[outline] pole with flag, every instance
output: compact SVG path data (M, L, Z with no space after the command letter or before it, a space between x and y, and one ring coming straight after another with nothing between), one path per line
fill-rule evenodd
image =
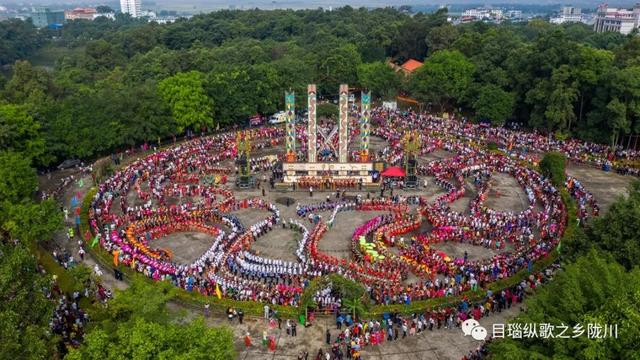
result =
M215 292L217 297L219 298L217 299L222 299L222 293L220 289L218 284L216 284Z

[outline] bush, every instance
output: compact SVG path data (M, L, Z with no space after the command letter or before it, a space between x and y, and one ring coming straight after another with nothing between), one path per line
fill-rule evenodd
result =
M540 162L539 167L542 174L551 181L553 185L557 188L562 188L566 179L565 167L566 163L566 157L564 154L557 152L547 152L544 156Z
M488 142L487 146L488 150L493 151L498 150L498 144L496 142L492 141L490 142Z
M337 119L339 114L339 109L337 105L330 103L323 103L318 105L317 106L317 110L316 110L318 119L319 118L324 118Z

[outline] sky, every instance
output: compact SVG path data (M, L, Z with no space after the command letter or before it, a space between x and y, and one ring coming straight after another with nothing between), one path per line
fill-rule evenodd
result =
M499 0L492 2L484 0L437 0L433 1L407 0L147 0L143 0L143 8L163 9L185 11L199 11L221 9L227 9L231 6L240 9L259 8L264 9L285 8L302 9L300 8L337 7L347 5L355 7L378 7L408 5L419 6L434 6L450 4L467 4L477 6L485 4L537 5L552 5L557 4L559 8L561 4L589 8L594 8L602 2L608 2L610 6L621 6L630 7L638 0L617 0L613 1L599 0L575 0L571 1L561 0ZM0 5L10 3L17 3L39 5L53 5L70 7L74 5L96 5L107 4L118 9L119 5L119 0L0 0Z

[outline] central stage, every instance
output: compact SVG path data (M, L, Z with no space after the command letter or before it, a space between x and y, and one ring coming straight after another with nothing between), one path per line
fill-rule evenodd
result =
M338 150L337 148L338 162L328 163L317 163L317 149L316 88L315 84L309 84L307 93L308 97L307 163L296 162L296 155L295 150L296 146L295 107L295 95L289 91L285 95L285 103L287 111L285 144L286 148L285 162L283 164L283 182L288 184L297 183L301 180L326 182L334 179L340 182L353 181L362 185L373 183L372 171L375 169L373 163L369 162L370 112L371 100L370 93L363 92L361 98L361 112L359 117L360 131L360 149L359 154L362 162L348 162L348 132L349 122L348 85L341 83L339 93Z
M316 177L321 178L352 179L366 183L372 183L371 171L374 171L373 163L283 163L284 181L285 183L296 182L302 178Z

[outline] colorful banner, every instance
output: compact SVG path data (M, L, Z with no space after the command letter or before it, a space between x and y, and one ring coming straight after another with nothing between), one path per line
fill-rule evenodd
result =
M360 129L361 151L361 162L369 162L369 152L370 130L370 120L371 98L371 92L361 92L361 110L362 112L360 120Z
M308 163L316 163L317 135L317 126L316 122L317 120L316 109L317 101L316 84L308 84L308 131L307 129L308 136Z
M348 160L348 125L349 121L348 98L349 89L347 84L341 84L339 92L339 150L338 159L340 163L346 163Z
M286 157L288 162L293 162L296 160L295 151L296 146L295 143L295 139L296 135L295 130L295 96L294 92L285 92L285 100L286 122L285 129L286 127Z

